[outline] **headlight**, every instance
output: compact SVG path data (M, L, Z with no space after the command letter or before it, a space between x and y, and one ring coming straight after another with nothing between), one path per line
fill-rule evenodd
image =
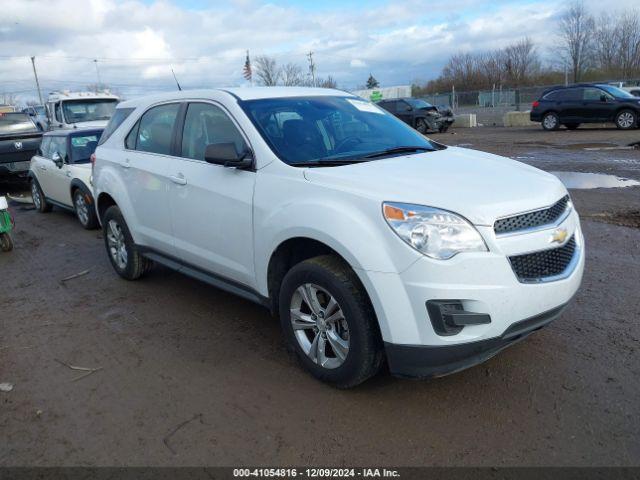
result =
M391 227L406 243L427 256L437 259L448 259L462 252L479 252L488 251L485 243L477 230L465 219L451 212L434 208L418 205L400 203L384 202L383 207L383 213L387 222Z

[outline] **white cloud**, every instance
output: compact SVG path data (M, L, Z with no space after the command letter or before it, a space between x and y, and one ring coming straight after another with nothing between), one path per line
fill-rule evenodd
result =
M553 20L564 5L562 0L540 0L523 4L520 0L495 2L490 0L435 0L427 5L421 0L391 0L381 5L312 10L267 0L234 0L198 10L180 7L179 1L159 0L151 3L138 0L5 0L0 18L0 52L21 58L0 58L0 92L34 90L29 55L36 55L39 72L45 88L81 88L97 80L93 59L97 57L102 79L130 95L141 94L152 89L174 88L171 66L184 87L240 85L246 48L252 55L271 54L280 62L295 62L307 69L306 53L313 50L319 76L333 75L343 87L355 87L366 80L362 70L366 67L384 84L408 83L417 78L428 79L436 76L449 55L459 50L481 50L499 47L524 36L530 36L544 52L553 42ZM617 0L630 7L637 0Z

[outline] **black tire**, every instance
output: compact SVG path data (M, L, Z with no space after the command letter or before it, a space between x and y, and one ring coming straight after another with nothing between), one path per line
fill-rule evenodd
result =
M81 188L76 188L73 192L72 196L75 212L79 222L85 229L90 230L97 228L98 224L97 214L95 210L95 206L93 198L91 194Z
M416 123L416 130L420 133L425 135L428 131L428 126L424 119L418 119Z
M579 128L580 124L578 123L568 123L570 124L565 124L565 127L569 130L575 130Z
M617 113L614 122L618 129L627 130L636 128L638 125L638 115L635 111L628 109L624 109Z
M129 280L135 280L143 276L152 267L152 262L146 258L142 256L136 248L129 230L120 210L117 206L111 206L106 211L103 217L103 236L108 257L115 271L123 278ZM112 228L116 228L123 234L118 245L123 248L126 253L126 260L118 255L119 249L115 246L116 252L112 253L110 242L112 238L118 240L115 236Z
M541 124L544 130L551 131L558 130L560 126L560 120L558 115L554 112L549 112L543 115Z
M8 252L12 250L13 250L14 246L12 238L10 234L8 233L3 233L1 234L0 235L0 249L4 252Z
M41 213L47 213L52 211L53 206L47 201L43 192L38 182L35 178L31 178L31 190L32 198L35 208Z
M339 388L348 388L358 385L376 374L380 369L383 359L383 348L375 314L365 290L353 270L340 259L332 255L325 255L306 260L293 267L284 277L279 294L279 312L281 323L287 346L296 353L301 365L316 378ZM334 297L343 313L342 321L348 328L348 352L340 365L333 368L326 368L313 361L303 349L293 329L290 310L297 290L306 284L316 285ZM326 336L331 333L329 328L324 336L330 351L334 351ZM317 327L309 335L320 335Z

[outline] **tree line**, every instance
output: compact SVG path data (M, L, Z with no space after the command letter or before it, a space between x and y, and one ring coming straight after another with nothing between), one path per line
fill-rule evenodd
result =
M456 53L449 58L439 77L424 84L413 86L414 95L445 92L454 88L459 91L482 90L496 88L513 88L569 82L640 78L640 16L637 9L614 12L605 12L595 16L587 10L582 0L576 0L567 7L556 24L556 46L546 52L552 60L543 61L540 50L529 37L521 39L504 48L478 53Z
M337 88L337 81L330 75L326 77L315 77L315 73L310 70L307 74L299 64L290 62L282 65L279 65L275 58L267 55L262 55L255 58L253 64L253 70L259 84L266 86L312 86L326 88Z

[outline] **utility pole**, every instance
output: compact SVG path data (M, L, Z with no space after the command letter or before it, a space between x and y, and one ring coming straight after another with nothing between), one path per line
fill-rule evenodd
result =
M314 87L316 86L315 73L315 67L316 69L313 59L313 53L314 52L310 51L307 56L309 61L309 71L311 76L312 82L312 86Z
M39 98L40 105L44 105L41 91L38 77L35 64L35 56L30 56L31 60L34 74Z
M97 76L97 78L98 82L96 86L96 93L97 93L99 88L101 85L101 80L98 65L98 61L99 60L95 59L92 61L96 64L95 65Z

